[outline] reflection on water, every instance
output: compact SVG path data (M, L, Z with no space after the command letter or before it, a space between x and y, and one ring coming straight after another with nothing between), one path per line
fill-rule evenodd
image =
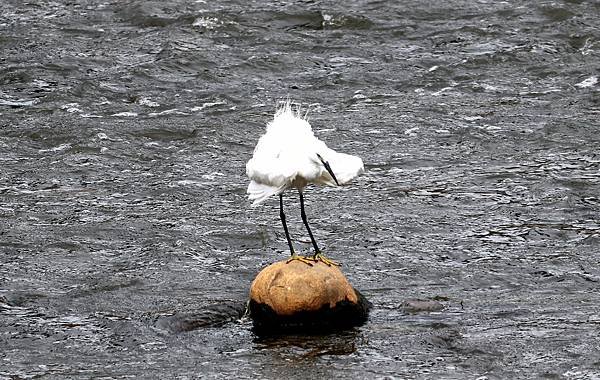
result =
M282 359L296 362L313 359L320 356L341 355L350 355L356 352L357 348L357 341L365 341L358 330L352 330L333 335L312 336L310 333L301 336L291 335L276 337L260 337L254 338L255 348L259 350L266 350L277 355Z
M262 3L183 1L7 2L0 13L0 117L0 358L0 378L58 377L285 378L597 378L600 347L589 333L597 328L600 192L599 138L597 5L589 2L453 2L443 3L360 1L342 5L328 2ZM308 105L315 133L333 148L363 157L367 172L347 187L306 190L307 213L328 256L340 261L351 282L375 304L368 323L357 330L329 336L291 336L261 340L253 335L250 321L238 318L253 277L266 265L288 255L275 201L253 209L246 200L244 166L278 99L290 97ZM292 236L303 236L300 215L288 215ZM310 243L297 240L297 246L308 252Z

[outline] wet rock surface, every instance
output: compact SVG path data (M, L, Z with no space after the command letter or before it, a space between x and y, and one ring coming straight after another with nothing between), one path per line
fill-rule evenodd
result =
M262 270L255 278L250 289L249 314L253 321L255 331L261 335L288 332L320 333L337 331L361 325L367 320L370 304L361 293L354 289L337 266L316 262L311 265L295 260L289 262L285 260L270 265Z

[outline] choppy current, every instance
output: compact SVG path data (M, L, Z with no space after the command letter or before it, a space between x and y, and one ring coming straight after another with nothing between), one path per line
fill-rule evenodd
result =
M600 4L586 1L351 1L244 2L240 1L3 1L0 5L0 379L61 378L365 378L500 379L513 378L600 379L600 121ZM254 209L246 199L245 163L280 99L293 99L307 106L315 134L336 150L362 156L367 172L345 188L307 188L307 212L317 239L327 255L342 262L347 278L375 304L367 325L342 334L258 339L247 320L175 334L159 322L177 313L193 313L218 302L242 302L257 271L288 254L275 199ZM297 195L286 193L289 226L298 246L311 251L300 220ZM412 307L424 300L431 308Z

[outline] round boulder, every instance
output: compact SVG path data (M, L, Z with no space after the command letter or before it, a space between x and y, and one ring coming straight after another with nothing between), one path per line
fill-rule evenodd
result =
M259 273L251 285L250 294L249 310L256 332L260 334L287 332L295 330L306 332L323 332L348 328L362 324L367 320L370 304L358 291L353 288L337 266L329 266L319 261L311 266L299 260L277 262L268 266Z

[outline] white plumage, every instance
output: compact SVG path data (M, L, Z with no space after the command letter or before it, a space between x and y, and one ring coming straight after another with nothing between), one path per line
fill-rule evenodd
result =
M266 132L259 140L254 151L253 156L246 164L246 173L251 180L247 191L250 199L256 205L272 195L281 193L290 188L296 188L301 191L307 184L312 183L324 185L335 186L336 182L323 163L328 162L338 184L343 185L364 171L363 163L360 157L337 152L327 147L325 143L316 138L308 121L300 116L299 110L293 111L290 102L287 102L277 110L273 120L267 124Z
M289 101L276 111L274 119L267 124L266 132L259 140L252 157L247 163L246 170L250 182L247 193L254 206L275 194L279 195L280 207L280 215L291 254L291 260L299 260L311 266L318 261L331 265L339 265L324 256L321 252L309 226L304 207L303 189L310 183L333 186L343 185L364 171L363 162L359 157L337 152L327 147L325 143L315 137L308 121L301 117L299 109L294 112ZM299 192L302 219L312 242L315 252L312 258L296 255L287 226L284 211L282 192L290 188L297 188Z

